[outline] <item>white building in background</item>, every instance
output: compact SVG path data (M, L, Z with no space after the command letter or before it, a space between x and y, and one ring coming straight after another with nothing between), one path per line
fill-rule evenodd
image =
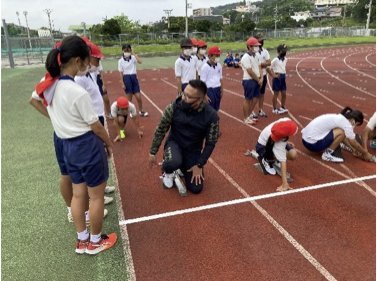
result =
M211 16L212 14L212 10L209 8L200 8L198 9L193 9L193 15L194 17L199 16Z
M38 29L38 35L40 38L43 37L51 37L51 35L50 30L44 30L40 29L39 31Z
M342 5L357 4L358 0L315 0L315 5L317 8L320 7L324 7L337 6Z
M310 17L310 11L302 11L298 12L294 12L294 16L291 16L292 19L296 20L296 22L301 21L299 20L304 20L304 21L308 18Z
M259 9L259 8L254 5L251 4L251 1L246 1L246 5L244 6L236 6L236 9L234 9L235 11L243 13L254 13L260 10Z

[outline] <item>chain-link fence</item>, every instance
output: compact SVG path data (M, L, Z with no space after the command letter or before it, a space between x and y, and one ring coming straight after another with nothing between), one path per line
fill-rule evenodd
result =
M46 38L8 37L11 52L8 51L5 36L1 36L1 63L3 68L11 65L9 58L13 57L14 65L16 66L36 64L44 64L48 53L60 39ZM376 36L376 29L370 29L368 30L364 27L360 26L358 27L320 27L274 30L258 30L257 32L263 32L266 38L289 39L293 39L315 37L342 37L365 36ZM182 38L185 37L185 33L146 33L120 34L116 36L111 36L92 34L87 34L90 40L101 47L119 47L126 43L133 45L168 44L179 43ZM193 37L213 43L243 41L252 36L255 32L243 32L217 31L215 32L190 32L188 37Z

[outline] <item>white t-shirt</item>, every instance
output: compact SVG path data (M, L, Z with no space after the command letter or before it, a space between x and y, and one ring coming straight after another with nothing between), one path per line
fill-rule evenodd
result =
M58 137L64 139L76 137L80 136L91 130L90 126L98 120L98 116L94 108L93 103L88 92L83 88L71 80L59 80L56 86L52 102L47 108L54 129Z
M318 141L323 139L330 131L336 128L342 129L345 133L346 138L351 139L355 139L355 134L352 126L348 119L341 114L325 114L318 117L313 120L301 131L303 139L308 143L314 144Z
M282 140L281 140L277 142L276 141L273 147L273 153L278 161L281 162L286 162L287 158L286 157L286 151L285 147L287 142ZM278 122L285 121L289 121L292 119L285 117L284 117L270 124L262 130L262 131L258 139L258 143L264 146L266 145L268 140L271 135L271 130L274 124Z
M181 77L181 83L184 84L188 83L191 80L196 79L196 60L191 56L187 59L185 59L182 55L176 60L175 65L175 76L177 77Z
M204 65L205 65L208 60L209 59L205 56L204 55L203 59L201 59L197 56L196 55L197 60L196 62L198 75L200 76L201 74L201 70Z
M136 74L136 69L137 61L136 59L132 54L129 60L126 60L122 57L118 62L118 68L119 72L123 72L123 75L127 75Z
M256 54L258 55L261 62L261 64L267 62L265 61L270 60L270 56L268 51L266 51L268 50L263 48L262 51L257 52ZM267 75L266 68L262 68L263 76Z
M220 63L218 63L214 66L210 65L210 62L207 62L202 68L200 79L201 80L206 83L207 87L210 88L216 88L221 86L221 81L219 81L223 78L222 75L222 67Z
M123 115L120 111L118 107L117 106L117 102L115 101L111 106L111 114L113 117L117 117L119 115ZM129 104L128 111L131 118L137 115L137 113L135 105L133 103L129 102Z
M32 96L31 97L36 100L43 103L43 98L40 98L36 91L35 90L32 92ZM39 81L41 82L45 80L45 77L41 77L43 78Z
M273 69L274 73L281 74L286 74L286 66L287 60L286 58L280 59L278 56L271 61L271 66L269 66Z
M92 77L95 82L97 81L97 76L101 74L99 73L104 70L103 69L102 64L100 59L98 68L96 72L92 72L90 73Z
M103 99L99 90L98 84L96 82L90 74L89 75L83 76L76 76L75 78L75 82L86 90L89 94L92 100L95 110L96 111L98 116L104 116L104 106Z
M368 128L372 130L374 130L376 127L376 111L370 119L367 125Z
M251 68L252 70L256 75L258 77L260 76L259 67L261 64L261 60L260 62L259 56L255 55L255 56L248 54L250 53L245 53L241 60L241 64L243 71L243 80L251 80L253 79L246 70Z

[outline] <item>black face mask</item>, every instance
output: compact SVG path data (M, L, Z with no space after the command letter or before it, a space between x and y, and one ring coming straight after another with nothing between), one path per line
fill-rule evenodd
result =
M185 102L182 98L181 102L181 106L183 111L189 111L191 108L192 104L190 103Z
M280 52L280 57L284 58L286 56L286 52L282 52L281 54Z
M263 47L264 43L264 40L263 40L258 43L260 43L260 47Z

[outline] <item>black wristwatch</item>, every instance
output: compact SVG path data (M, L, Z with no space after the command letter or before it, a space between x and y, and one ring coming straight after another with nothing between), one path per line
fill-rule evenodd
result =
M201 164L197 164L197 167L201 169L203 168L203 165Z

